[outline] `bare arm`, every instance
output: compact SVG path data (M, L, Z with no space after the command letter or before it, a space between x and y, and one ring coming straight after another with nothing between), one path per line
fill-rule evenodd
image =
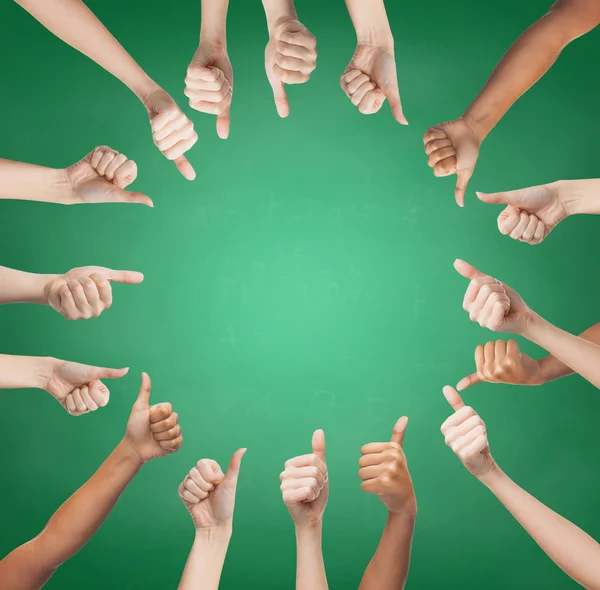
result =
M31 164L0 159L0 199L11 199L28 200L55 203L65 203L72 194L71 185L65 170L53 169Z
M263 0L263 5L266 15L268 28L270 32L278 20L284 18L288 18L297 19L298 17L293 0Z
M141 463L137 455L126 442L121 442L87 483L65 502L53 516L44 529L37 537L14 550L0 562L0 577L12 590L33 590L41 588L62 564L82 548L96 532L113 508L123 491L141 467Z
M475 130L480 141L484 139L514 103L546 73L556 60L566 45L596 27L600 21L600 4L594 0L557 0L545 15L528 28L512 45L494 70L480 93L466 111L464 117Z
M47 275L30 273L12 269L5 267L0 267L0 304L15 303L25 303L48 304L47 298L44 295L44 285L58 275Z
M478 479L484 483L531 536L541 548L563 571L588 590L600 590L600 545L582 530L540 502L521 488L497 467Z
M375 45L379 45L384 41L393 46L393 39L385 7L383 0L346 0L346 5L355 29L357 36L358 44Z
M322 522L309 525L296 527L297 560L296 581L296 590L328 590L328 584L326 575L322 549Z
M49 357L37 357L10 355L0 354L0 389L19 389L34 388L45 389L50 378L58 361Z
M228 548L232 532L230 527L217 527L213 529L197 530L192 548L189 555L178 590L195 590L199 588L206 590L218 589L223 566Z

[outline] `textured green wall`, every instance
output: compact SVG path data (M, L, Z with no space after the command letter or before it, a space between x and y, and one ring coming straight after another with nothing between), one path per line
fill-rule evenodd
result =
M352 54L356 39L342 0L296 2L302 19L319 41L319 64L309 84L289 89L292 113L286 121L277 117L262 61L267 32L259 0L231 0L228 31L236 84L230 140L218 140L212 117L188 110L183 91L185 70L197 45L199 0L94 2L89 5L146 70L176 98L194 120L201 139L189 154L199 177L188 184L153 146L145 111L125 86L54 37L11 1L0 5L2 71L0 156L63 168L105 143L137 160L140 176L134 187L154 198L156 209L128 205L71 207L11 202L0 203L0 252L3 265L38 272L63 272L75 266L94 264L144 271L143 286L115 286L115 306L98 320L69 323L47 307L7 306L0 309L0 349L6 353L54 356L94 364L131 366L131 374L113 385L108 408L73 420L43 391L3 391L0 509L0 554L35 536L54 510L91 475L122 435L142 369L152 374L154 401L172 401L180 415L186 441L178 454L145 466L94 539L53 577L48 589L175 588L194 535L190 519L177 496L177 485L194 462L205 455L224 463L238 446L248 446L238 492L234 531L221 588L293 589L295 551L292 524L280 497L278 476L286 458L308 451L313 428L323 427L328 437L331 496L326 515L324 550L332 590L355 589L380 535L386 514L377 499L361 493L356 472L360 445L387 437L399 414L411 417L405 447L419 502L409 588L565 589L577 586L561 573L446 447L438 428L450 412L440 390L473 370L473 348L493 336L468 320L460 305L466 284L452 269L453 259L463 257L514 286L536 311L574 333L598 321L600 219L568 219L543 245L531 248L502 236L496 230L497 209L475 201L474 192L510 189L558 179L598 176L598 32L570 46L549 74L515 106L486 142L463 211L453 203L453 178L435 179L427 166L420 139L428 126L461 114L507 47L549 4L539 0L506 4L388 1L408 129L394 122L386 105L377 116L361 116L339 89L339 78ZM486 420L493 454L506 472L537 497L599 538L597 419L600 409L599 392L577 376L538 389L480 385L465 396Z

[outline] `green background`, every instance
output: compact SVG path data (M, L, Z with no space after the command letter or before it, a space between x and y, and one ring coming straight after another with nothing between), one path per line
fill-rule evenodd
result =
M189 184L154 147L145 111L124 85L54 37L13 2L0 5L2 72L0 154L5 158L56 167L71 165L98 145L107 144L137 160L140 177L132 187L153 197L156 209L125 205L75 207L13 202L0 203L2 265L37 272L62 272L88 263L142 271L147 276L142 286L115 286L115 305L98 320L71 322L41 306L4 306L0 311L0 348L4 353L52 356L91 364L132 367L128 376L111 385L109 407L74 420L51 397L40 391L3 392L0 510L1 554L36 536L55 509L94 472L122 435L144 369L153 377L153 401L171 401L180 415L186 441L179 454L145 465L91 543L57 572L48 589L175 588L194 536L191 522L176 493L180 481L198 458L211 457L225 465L235 448L248 446L239 486L233 536L220 587L288 590L294 586L295 544L292 523L281 500L278 477L286 459L309 451L312 430L322 427L327 433L331 491L325 519L324 550L331 589L356 589L385 523L385 510L377 498L361 493L356 470L362 444L387 439L399 415L411 417L405 447L419 503L409 588L516 589L577 587L543 553L487 490L469 475L445 444L438 428L450 412L440 388L472 372L474 347L495 336L469 321L461 306L466 281L453 272L452 261L461 256L516 288L537 312L573 333L598 321L597 255L600 245L598 218L569 218L544 244L533 248L501 236L495 227L499 208L479 204L473 192L504 190L561 179L598 176L598 32L593 32L568 48L549 74L518 102L486 141L462 211L453 202L454 177L436 180L427 166L421 140L427 126L461 115L509 44L548 7L540 0L503 4L387 1L408 128L393 121L387 103L377 116L361 116L339 89L339 79L353 53L356 38L343 1L297 0L300 18L318 38L319 65L308 84L289 88L291 117L278 119L264 71L265 21L259 1L232 1L228 20L229 52L236 73L231 136L226 142L216 138L213 117L190 110L183 94L185 70L195 50L199 31L199 0L92 2L91 8L153 78L169 91L194 121L201 139L188 155L199 175ZM536 389L480 384L465 396L487 422L492 452L505 471L534 495L599 539L597 423L600 401L596 389L577 376ZM542 352L523 342L524 351L539 356Z

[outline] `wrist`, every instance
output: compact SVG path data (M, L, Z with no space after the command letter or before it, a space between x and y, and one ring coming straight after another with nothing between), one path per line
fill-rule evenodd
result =
M71 180L67 169L56 169L51 171L52 176L51 181L50 193L52 196L52 201L58 204L63 204L65 205L73 203L73 192Z
M138 468L142 466L146 461L142 459L135 447L128 438L126 434L119 444L117 448L122 457L133 464L138 466Z
M568 216L578 214L600 214L600 180L595 179L591 180L564 180L551 183L548 186L554 190L567 215Z
M518 333L529 340L537 343L538 334L549 324L541 316L529 309L529 314L524 324L522 330Z
M204 543L212 544L224 541L228 542L232 535L233 530L232 523L232 519L229 519L229 521L218 526L206 527L196 527L195 534L195 540Z
M498 465L494 461L490 469L483 474L476 477L483 484L491 490L495 487L498 482L504 477L506 477L504 473Z
M322 520L320 517L319 519L295 525L296 536L320 536L322 533Z
M48 391L48 385L57 368L63 361L60 360L53 357L30 357L30 363L28 373L30 379L31 387Z
M149 111L148 103L152 95L158 92L164 92L163 88L148 77L147 80L143 81L138 85L131 89L146 108Z
M366 27L360 27L356 29L357 44L361 46L375 47L384 49L392 53L394 50L394 39L389 24L379 26L373 25Z
M396 525L401 523L403 527L408 523L415 521L417 512L416 500L411 503L412 504L406 506L403 510L399 511L388 511L388 524L395 526Z
M486 118L479 118L471 114L468 109L461 117L465 122L473 134L480 145L485 139L493 126L490 125Z
M266 17L269 33L279 24L286 21L293 20L298 20L298 17L293 0L263 0Z

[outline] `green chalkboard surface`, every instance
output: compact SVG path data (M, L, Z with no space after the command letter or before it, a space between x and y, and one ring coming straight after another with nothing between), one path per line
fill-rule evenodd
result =
M405 413L410 419L405 448L419 503L409 589L564 590L577 585L559 571L487 490L471 477L444 443L438 428L450 412L440 390L473 370L473 349L494 336L469 321L461 306L466 283L451 266L461 256L516 288L536 311L573 333L600 321L598 260L600 220L592 217L570 218L541 245L533 248L501 236L495 227L499 208L478 203L473 191L507 190L560 179L598 177L599 32L593 32L567 48L549 74L518 102L484 144L463 211L453 203L454 178L434 179L420 141L427 126L461 115L512 40L547 8L548 1L508 2L501 6L472 0L386 3L395 37L400 86L409 127L395 123L387 105L375 116L361 116L340 90L339 79L353 53L356 38L343 1L296 0L301 19L318 38L319 64L309 83L289 88L291 117L278 118L264 71L265 21L259 0L231 2L228 33L235 83L230 139L218 140L212 117L190 110L183 94L185 71L198 42L200 0L89 1L90 7L154 79L164 86L194 120L200 139L189 155L199 177L188 183L153 145L145 111L128 89L88 59L57 40L12 1L0 5L2 71L0 156L55 167L69 166L98 145L107 144L137 160L140 175L133 187L152 196L156 209L132 205L63 206L14 202L0 203L0 264L33 272L59 272L89 264L143 271L147 279L139 286L115 285L113 308L96 320L68 322L49 308L25 305L0 307L0 351L13 354L48 355L91 364L132 367L129 375L113 384L109 407L80 418L71 418L45 392L3 391L0 505L0 555L38 534L54 510L93 473L122 435L144 369L153 377L153 401L171 401L180 415L185 441L180 453L144 466L93 540L53 576L48 589L175 589L194 535L191 520L177 496L177 486L195 461L208 456L225 464L235 448L248 446L239 485L233 537L222 578L222 589L290 590L294 585L295 545L292 523L281 500L278 477L286 459L309 451L312 430L323 427L327 435L331 491L325 519L324 552L332 590L356 589L386 520L382 503L360 491L357 474L360 445L388 438L395 420ZM548 505L600 539L598 418L600 398L595 388L577 376L535 389L481 384L465 395L487 423L493 455L512 478ZM537 356L543 353L524 341L523 350Z

